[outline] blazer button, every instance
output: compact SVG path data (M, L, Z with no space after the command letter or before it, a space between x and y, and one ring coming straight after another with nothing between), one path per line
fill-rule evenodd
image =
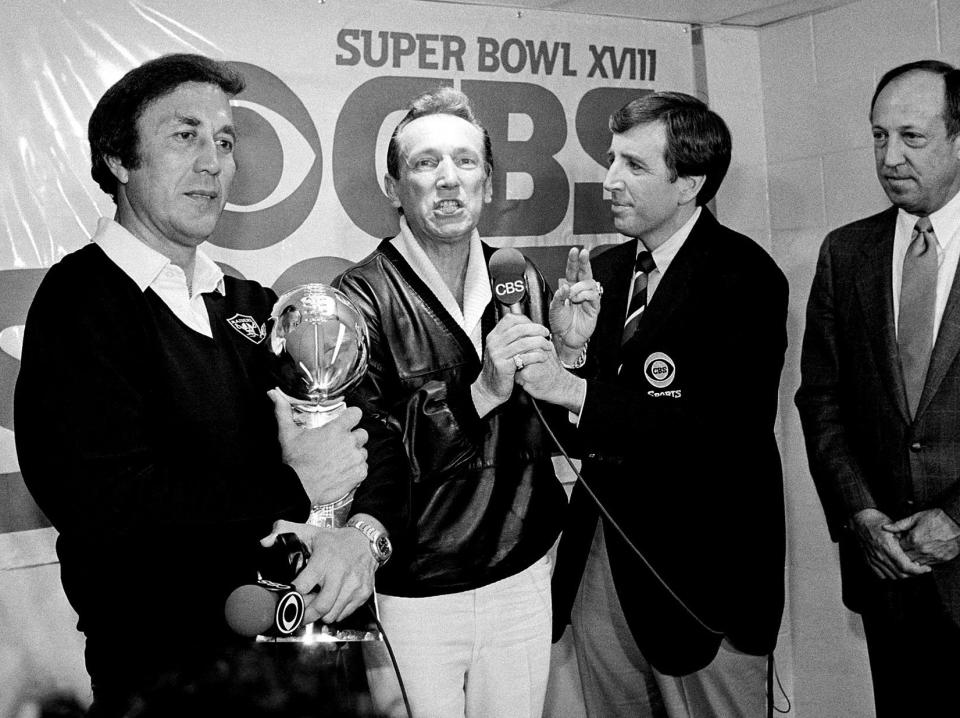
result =
M909 446L910 450L910 451L914 453L918 453L920 452L922 447L920 443L919 442L915 442Z

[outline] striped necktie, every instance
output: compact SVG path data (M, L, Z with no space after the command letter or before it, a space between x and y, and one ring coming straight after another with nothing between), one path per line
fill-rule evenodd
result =
M898 323L898 338L901 366L911 418L915 416L925 379L933 344L938 258L935 235L929 217L920 217L915 225L903 264Z
M646 250L642 250L637 254L633 279L632 294L623 329L621 341L621 346L625 345L636 331L647 302L647 290L649 274L657 267L650 252Z

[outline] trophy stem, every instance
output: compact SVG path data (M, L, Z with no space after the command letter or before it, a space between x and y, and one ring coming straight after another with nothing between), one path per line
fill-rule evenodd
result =
M330 422L340 414L345 405L345 401L341 400L334 404L325 406L310 404L293 403L293 416L295 423L302 427L310 429L320 427Z

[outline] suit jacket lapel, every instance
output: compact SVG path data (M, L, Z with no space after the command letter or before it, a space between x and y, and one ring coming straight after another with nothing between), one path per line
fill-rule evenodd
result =
M706 208L702 208L700 217L674 258L657 286L656 291L645 310L635 335L624 348L624 361L631 355L644 348L649 338L656 336L668 322L677 309L685 305L688 295L698 285L697 274L708 262L708 255L711 247L710 236L716 221Z
M960 272L955 272L950 292L933 349L923 389L917 409L917 416L920 416L930 403L951 365L960 351Z
M885 216L875 240L869 243L863 254L864 264L856 279L858 294L865 318L877 365L881 374L882 382L887 388L904 421L910 421L905 388L902 376L893 310L893 297L891 280L896 212L895 207L890 214Z

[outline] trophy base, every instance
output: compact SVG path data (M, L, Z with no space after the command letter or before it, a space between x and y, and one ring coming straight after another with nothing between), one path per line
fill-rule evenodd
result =
M367 602L351 615L341 621L331 624L324 624L318 621L303 626L292 634L278 637L258 635L255 640L259 643L292 643L307 647L328 644L375 641L382 641L383 637L372 615L379 617L375 593Z

